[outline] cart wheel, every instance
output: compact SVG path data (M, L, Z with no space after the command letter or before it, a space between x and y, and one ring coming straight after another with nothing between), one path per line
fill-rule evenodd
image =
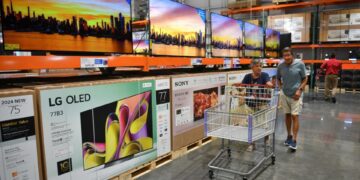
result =
M214 174L213 170L209 170L209 178L212 179L214 178Z
M229 149L227 150L228 154L229 159L231 156L231 149Z
M275 165L276 157L274 156L270 157L272 158L272 163L270 164Z

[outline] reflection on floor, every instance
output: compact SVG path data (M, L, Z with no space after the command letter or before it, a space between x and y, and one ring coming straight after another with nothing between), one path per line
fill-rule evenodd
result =
M277 157L275 166L270 166L259 174L256 178L261 180L266 179L283 180L298 179L327 180L332 179L336 180L345 179L360 179L360 99L360 94L343 94L338 97L336 105L331 103L318 100L311 100L311 98L306 98L304 102L304 110L300 120L300 131L298 139L298 150L294 153L290 152L283 144L286 133L285 126L281 112L277 122L276 135L276 155ZM169 180L178 179L189 180L208 179L208 162L218 153L221 141L217 140L204 146L149 173L139 178L142 180ZM215 179L224 179L217 176Z

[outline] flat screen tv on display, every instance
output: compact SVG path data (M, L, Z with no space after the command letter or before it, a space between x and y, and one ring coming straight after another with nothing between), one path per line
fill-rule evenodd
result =
M250 23L245 22L244 25L244 36L245 52L245 56L248 57L262 57L263 52L264 48L264 35L263 28L260 27Z
M131 15L131 0L114 0L110 1L106 0L32 0L3 0L3 27L5 50L49 51L98 52L132 53Z
M81 118L82 145L83 151L83 162L84 170L86 170L102 165L106 164L149 150L153 148L152 117L151 92L149 91L129 97L98 107L81 112L80 116Z
M169 0L150 0L150 37L151 51L153 55L179 56L192 57L204 57L206 52L205 45L205 38L206 12L203 10Z
M280 32L270 29L266 29L265 42L265 56L271 58L277 58L279 57L280 45Z
M147 31L137 31L132 33L133 37L132 39L133 41L133 52L137 54L147 54L149 51L149 39L148 37L149 35Z
M241 21L213 13L211 15L211 28L212 36L211 34L212 41L211 39L212 51L212 56L217 57L242 57L243 34L242 30L243 22Z

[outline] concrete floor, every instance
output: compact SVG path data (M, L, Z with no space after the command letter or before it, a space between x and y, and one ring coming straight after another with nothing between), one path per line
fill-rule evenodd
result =
M286 134L285 126L281 112L277 122L276 133L276 163L261 171L257 175L249 178L263 180L267 179L282 180L302 179L319 180L353 180L360 180L360 94L343 94L338 96L338 102L335 104L318 100L313 100L308 96L304 101L304 108L302 116L300 118L300 130L298 140L298 149L295 153L290 151L283 144ZM145 175L139 178L141 180L171 180L175 179L192 180L209 179L207 163L219 152L220 142L221 141L217 140L208 144ZM218 176L214 179L225 179ZM236 177L238 180L242 177Z

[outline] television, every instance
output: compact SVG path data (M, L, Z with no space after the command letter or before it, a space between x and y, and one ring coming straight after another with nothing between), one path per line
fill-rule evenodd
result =
M237 20L227 17L213 13L211 13L211 38L212 38L211 42L211 46L212 56L217 57L242 57L243 34L242 30L243 22L239 20Z
M247 22L245 22L244 25L244 36L245 56L248 57L262 57L264 48L264 35L263 28Z
M83 168L86 170L102 165L107 165L124 158L133 156L139 153L146 153L146 151L153 149L152 115L151 90L128 97L91 109L84 111L80 113L81 123L82 144L83 154Z
M150 0L150 37L151 51L153 55L179 56L192 57L205 57L206 51L205 33L206 33L205 27L206 23L206 11L199 9L170 0Z
M137 31L132 33L133 37L132 39L133 41L133 52L136 54L147 54L149 51L149 35L148 31Z
M131 14L131 0L114 0L110 1L106 0L72 0L74 1L63 0L3 0L2 9L2 13L4 40L5 50L47 51L54 52L99 52L132 53Z
M265 56L269 58L277 58L279 57L280 45L280 32L268 28L266 29L265 42Z

